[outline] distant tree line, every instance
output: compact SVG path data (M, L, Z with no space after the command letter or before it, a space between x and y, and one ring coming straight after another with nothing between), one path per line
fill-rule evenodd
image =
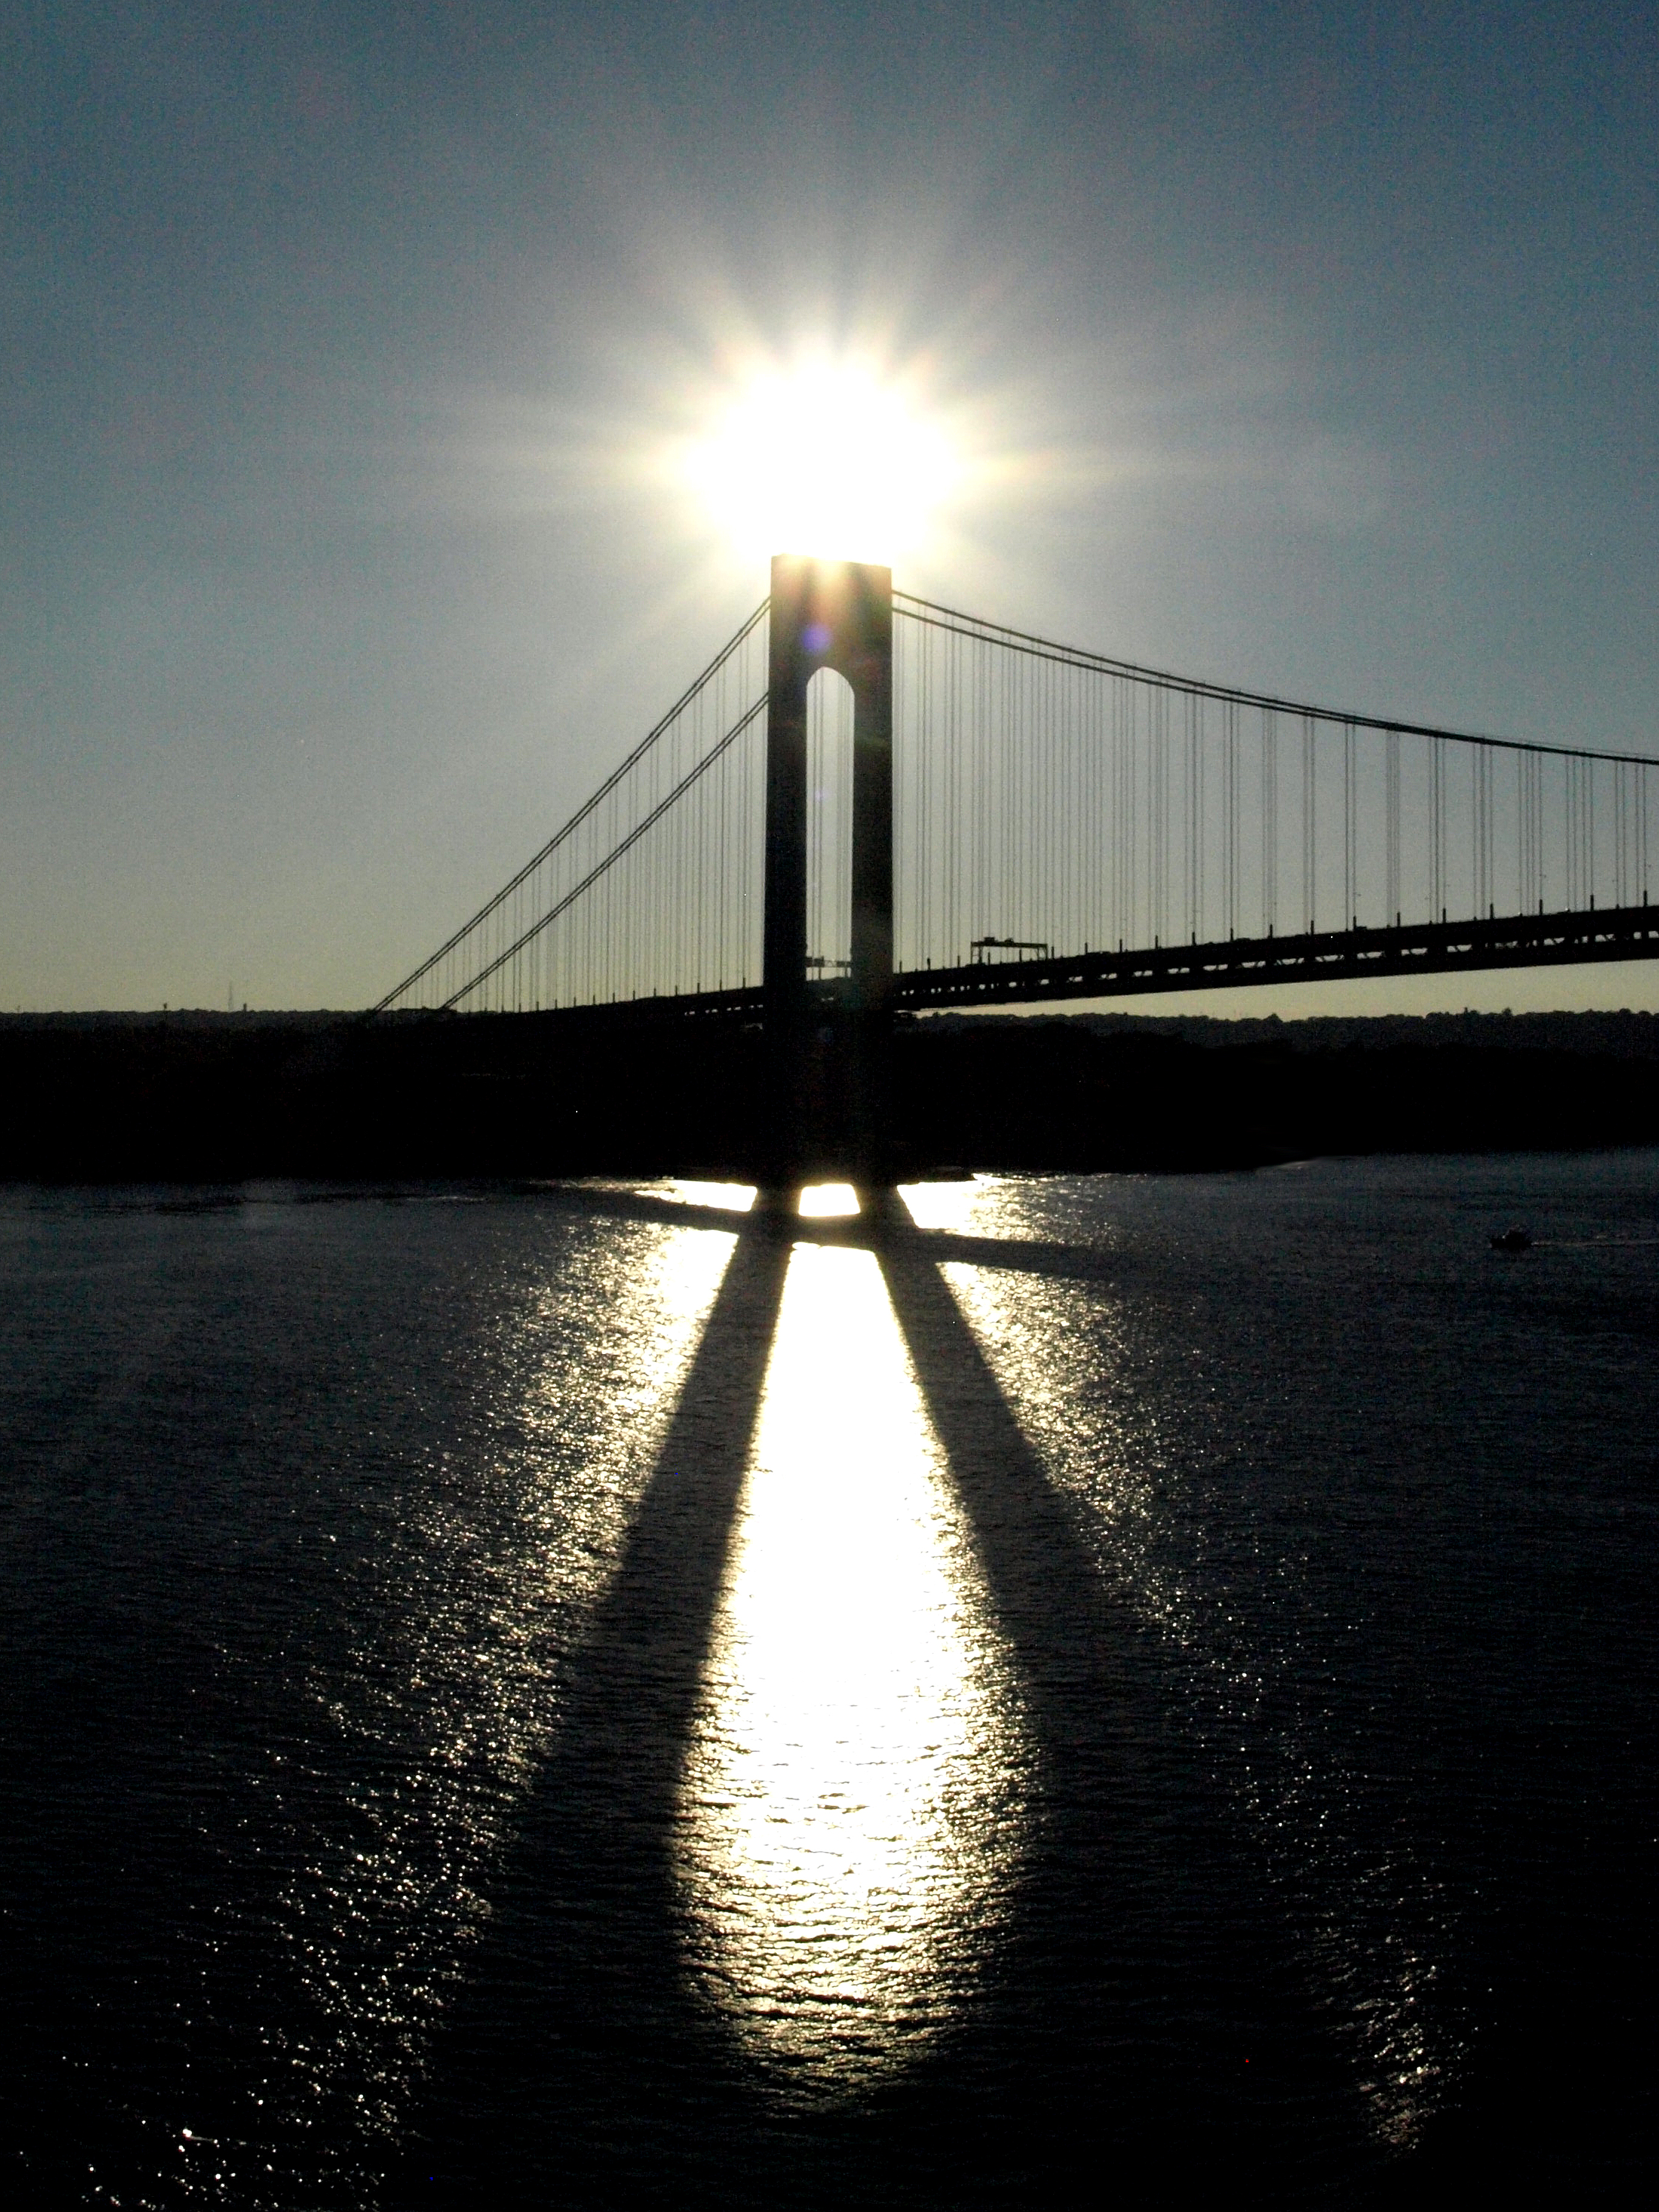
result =
M343 1014L9 1017L0 1022L0 1176L92 1182L680 1173L741 1174L757 1152L761 1070L759 1032L738 1018L674 1018L647 1009L546 1015L416 1018L374 1025ZM1644 1013L1223 1022L1203 1017L937 1017L901 1021L893 1042L893 1121L902 1172L958 1166L1016 1170L1202 1170L1332 1153L1577 1148L1659 1143L1659 1019ZM833 1041L826 1036L814 1076L826 1174L842 1140Z

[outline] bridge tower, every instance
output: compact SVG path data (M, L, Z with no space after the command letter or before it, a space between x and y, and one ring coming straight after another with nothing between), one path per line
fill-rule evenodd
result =
M892 681L891 571L884 567L779 555L771 565L764 875L763 981L767 1133L762 1184L777 1203L815 1176L838 1170L873 1198L893 1181L888 1101L893 973ZM846 678L854 698L849 972L840 1004L831 1010L813 990L807 972L808 765L807 690L813 675L827 667ZM847 1104L842 1134L824 1127L822 1044L826 1030Z

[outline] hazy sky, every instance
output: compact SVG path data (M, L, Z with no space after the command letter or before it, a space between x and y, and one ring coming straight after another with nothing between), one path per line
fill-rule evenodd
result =
M1148 662L1414 720L1658 752L1659 25L1652 5L1230 5L1228 0L844 5L69 5L16 0L0 15L0 1004L38 1006L354 1004L379 996L517 866L664 708L766 587L699 514L664 459L755 358L817 345L871 356L928 395L981 463L976 490L899 580L976 611ZM1659 1004L1654 968L1443 983L1420 1004ZM1285 1012L1357 1000L1276 994Z

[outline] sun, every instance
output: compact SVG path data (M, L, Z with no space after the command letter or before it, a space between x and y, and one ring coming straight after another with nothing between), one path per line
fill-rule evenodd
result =
M684 474L704 513L745 562L782 552L892 564L922 550L963 475L963 463L943 422L924 412L903 385L863 364L825 358L755 370L718 403L708 430L684 448Z

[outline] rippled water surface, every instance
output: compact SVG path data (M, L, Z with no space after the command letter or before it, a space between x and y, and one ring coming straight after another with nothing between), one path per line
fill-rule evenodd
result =
M819 1210L781 1228L727 1187L11 1194L0 1201L3 1789L4 2187L16 2203L301 2208L486 2203L1028 2204L1103 2192L1146 2204L1198 2182L1236 2202L1415 2204L1514 2187L1633 2202L1651 2186L1659 1534L1659 1156L1322 1163L1242 1177L1006 1180L916 1188L890 1224ZM1499 1255L1489 1235L1519 1220L1534 1247Z

